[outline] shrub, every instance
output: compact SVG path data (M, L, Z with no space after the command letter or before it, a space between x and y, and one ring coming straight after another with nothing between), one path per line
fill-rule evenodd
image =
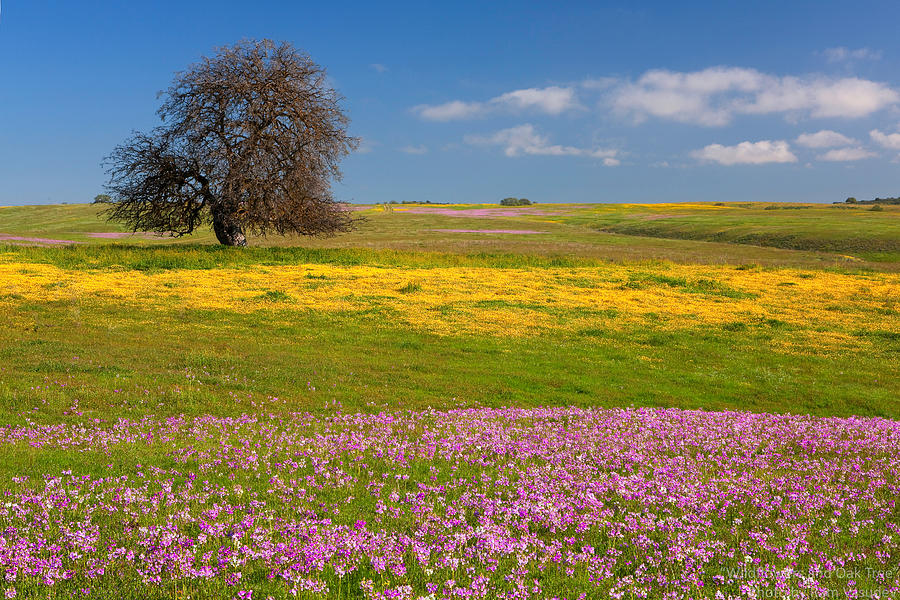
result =
M500 206L525 206L533 204L529 199L523 198L507 197L500 201Z

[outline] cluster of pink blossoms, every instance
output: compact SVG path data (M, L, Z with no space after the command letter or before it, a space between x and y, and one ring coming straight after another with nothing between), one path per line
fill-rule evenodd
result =
M537 409L484 409L320 416L306 414L128 420L69 425L0 428L0 445L73 455L90 468L18 476L0 484L0 588L9 597L38 596L50 587L77 595L115 589L194 589L202 598L362 597L371 599L544 598L764 598L776 594L798 598L896 596L900 591L900 423L881 419L826 419L801 416L678 410L541 408Z

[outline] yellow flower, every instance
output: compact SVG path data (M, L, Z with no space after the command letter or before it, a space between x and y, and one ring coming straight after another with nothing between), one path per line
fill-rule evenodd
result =
M0 263L0 307L23 301L96 301L245 312L275 308L326 313L377 311L383 320L441 334L476 333L505 336L529 335L552 330L576 331L588 328L617 328L646 325L664 329L710 325L739 326L763 323L788 324L797 332L799 345L845 346L854 343L853 330L899 331L894 305L900 297L900 276L891 273L845 274L818 271L743 269L727 266L656 264L652 265L616 264L576 268L404 267L348 266L313 264L202 270L172 270L149 273L132 270L65 270L48 264Z

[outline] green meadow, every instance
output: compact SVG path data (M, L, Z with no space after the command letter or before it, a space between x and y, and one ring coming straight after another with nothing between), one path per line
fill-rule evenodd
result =
M883 525L897 526L887 489L896 485L888 421L814 420L803 416L900 418L900 208L671 204L667 205L542 205L524 210L487 206L390 205L361 208L356 232L332 238L252 238L249 248L222 248L207 231L181 239L130 233L101 219L94 205L0 207L0 435L6 436L0 482L9 501L0 508L0 524L20 541L8 560L49 566L16 575L4 592L18 598L252 598L429 599L474 589L537 598L579 598L688 589L696 597L744 593L749 555L775 570L754 584L762 595L806 585L799 579L776 583L783 569L814 573L842 547L856 553L863 577L825 581L831 593L884 588ZM648 540L664 549L724 547L705 563L648 550ZM430 559L416 558L405 544L429 539ZM591 548L611 565L599 577ZM696 412L639 410L645 408L703 409ZM627 408L635 410L580 412L585 408Z
M329 411L336 405L355 411L429 407L573 405L580 406L650 406L894 417L900 416L897 310L889 297L870 310L880 324L826 331L850 340L843 346L816 347L816 324L753 321L670 327L661 315L616 325L616 310L601 311L591 326L552 329L532 335L504 336L466 332L437 334L399 321L375 298L365 307L335 312L295 309L274 291L258 311L189 307L172 298L162 304L122 303L91 295L50 300L38 296L17 298L9 282L0 284L0 308L8 323L0 332L0 414L6 423L72 421L87 418L150 414L236 414L269 404L280 410ZM355 233L327 239L255 239L248 249L220 248L208 231L177 239L128 234L98 217L95 205L0 207L0 235L29 239L3 241L0 261L101 274L222 269L260 269L289 265L375 266L386 270L415 268L554 269L608 265L662 269L704 265L740 269L892 277L899 270L900 206L873 213L867 207L730 205L543 205L500 216L467 216L467 211L499 206L371 206L357 213L365 219ZM541 234L455 233L440 229L532 230ZM481 307L516 312L516 302L499 300ZM835 298L828 310L833 313L860 311ZM572 315L557 310L554 317L562 324ZM90 236L99 233L126 234L115 238ZM414 208L455 213L406 212ZM46 287L67 285L64 277ZM327 284L311 278L310 287Z
M270 237L252 239L256 247L355 248L454 253L462 255L497 254L588 258L602 260L666 260L683 263L759 264L769 266L853 266L896 271L900 262L900 209L896 206L880 206L878 211L867 205L829 205L753 203L706 203L635 205L611 204L579 205L552 204L504 209L497 205L397 205L366 207L358 213L365 219L353 233L327 238ZM0 235L48 238L97 245L177 245L213 244L215 239L210 230L175 239L131 232L98 216L101 211L95 204L0 207ZM541 235L465 234L444 232L440 229L540 229ZM506 214L488 218L467 216L469 210L489 207ZM450 212L454 215L407 211L416 210ZM110 234L118 237L94 237Z

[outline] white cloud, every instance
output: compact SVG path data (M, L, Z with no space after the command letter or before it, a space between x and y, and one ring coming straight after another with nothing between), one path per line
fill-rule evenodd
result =
M876 156L876 154L859 147L850 147L846 148L833 149L817 157L818 160L835 162L856 161Z
M876 129L871 131L870 132L870 136L873 141L883 147L889 149L900 150L900 133L886 134Z
M738 115L751 114L759 115L780 114L790 121L806 118L858 118L867 116L900 103L900 92L885 83L854 77L832 77L824 75L776 76L749 68L719 66L691 72L682 72L659 69L647 71L636 80L628 81L612 78L585 79L578 84L514 90L484 101L455 100L441 104L416 106L411 110L423 119L438 121L470 119L497 113L513 114L528 111L555 116L584 108L578 100L578 90L603 94L614 112L639 122L652 118L706 126L725 126ZM844 50L850 58L865 56L861 50Z
M623 84L613 90L610 99L614 110L639 122L651 117L707 126L727 125L737 114L807 114L813 117L863 117L900 102L900 94L886 84L857 78L834 79L822 76L800 77L781 77L765 74L753 69L730 67L714 67L694 72L676 72L664 70L652 70L645 73L636 81Z
M881 51L875 51L868 48L851 49L844 46L825 49L823 53L829 63L839 62L843 62L855 60L877 60L881 59L882 55Z
M731 119L727 112L712 107L707 97L711 93L709 89L697 90L697 74L690 75L678 74L665 71L649 71L635 83L626 84L614 93L613 102L614 109L621 113L633 115L636 121L642 121L651 116L683 122L690 122L706 125L723 125ZM715 78L716 73L709 72L710 79ZM727 87L716 91L724 91Z
M508 156L513 157L523 155L582 155L584 151L578 148L556 145L550 145L547 138L537 133L532 124L524 124L518 126L498 131L492 135L486 136L469 135L465 137L465 142L476 145L495 145L504 146L504 153Z
M419 105L413 108L413 111L419 114L419 116L427 120L440 121L445 121L472 118L482 115L485 110L484 105L476 102L470 103L459 101L453 101L438 105Z
M648 71L635 82L625 84L614 91L612 101L614 109L619 113L632 115L637 121L643 121L649 116L681 122L712 126L725 125L731 120L733 99L721 101L716 97L724 94L732 97L737 93L746 93L761 89L764 75L752 69L713 67L701 71L686 73L658 70Z
M428 152L428 148L423 145L414 146L408 145L401 148L400 147L400 151L408 154L415 155L423 155Z
M858 141L831 130L822 130L815 133L806 133L802 134L795 139L796 143L807 148L830 148L840 146L846 146L858 144Z
M575 90L570 87L551 86L544 88L530 88L512 91L493 98L486 102L465 102L457 100L438 105L420 105L413 107L413 111L426 120L444 121L466 119L481 116L491 111L510 112L530 110L555 116L567 111L582 108L577 99Z
M752 103L737 107L740 112L763 114L794 111L802 113L808 112L813 118L857 118L869 115L900 101L900 94L885 84L857 78L827 79L828 78L803 79L792 77L784 77L756 93Z
M566 111L580 107L575 95L574 89L555 86L544 88L529 88L506 93L491 100L491 104L516 109L535 109L551 115L558 115Z
M373 70L380 74L387 72L389 70L388 67L380 63L374 63L369 66L373 69Z
M692 152L691 156L699 160L714 162L724 165L749 164L784 163L797 162L797 158L791 151L788 143L782 140L778 141L763 140L756 142L745 141L734 146L724 146L720 144L714 144L708 145L703 148Z
M617 157L619 150L611 149L588 149L551 144L546 136L540 135L531 124L525 124L498 131L488 136L468 135L464 138L467 143L474 145L480 145L503 146L505 156L512 157L527 155L566 156L586 156L601 159L606 166L616 166L621 163Z

